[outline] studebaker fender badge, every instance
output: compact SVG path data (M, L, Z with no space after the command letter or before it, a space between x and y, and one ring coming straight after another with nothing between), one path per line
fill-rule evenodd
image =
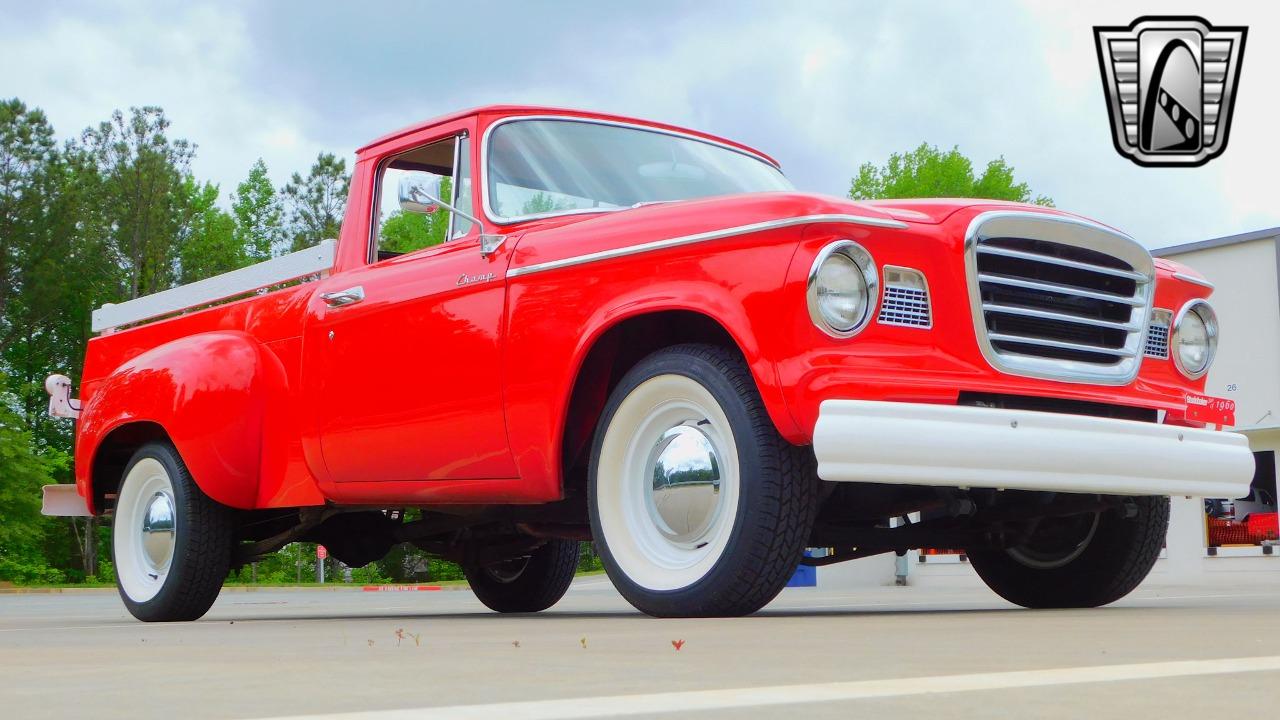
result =
M1187 391L1185 401L1186 405L1185 416L1187 420L1201 422L1219 427L1235 425L1235 401L1230 399L1213 397Z
M457 286L463 286L481 282L487 282L494 279L494 273L490 272L485 274L472 275L462 274L458 279L456 283Z

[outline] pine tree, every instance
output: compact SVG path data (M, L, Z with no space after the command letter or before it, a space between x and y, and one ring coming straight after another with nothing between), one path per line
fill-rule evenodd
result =
M275 190L269 178L266 164L260 157L252 167L247 179L238 185L233 197L232 210L235 220L235 240L251 261L258 262L268 259L277 251L284 238L282 210Z
M346 162L330 153L320 153L306 178L295 172L283 191L290 209L290 249L294 251L313 246L326 239L337 238L345 210L350 177L346 172Z

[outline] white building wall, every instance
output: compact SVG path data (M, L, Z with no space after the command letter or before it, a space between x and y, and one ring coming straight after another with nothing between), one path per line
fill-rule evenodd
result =
M1280 422L1280 288L1277 281L1276 238L1268 237L1243 243L1216 247L1174 255L1170 259L1192 267L1217 286L1209 299L1219 317L1221 331L1218 355L1206 381L1207 394L1234 399L1237 404L1237 426L1250 427Z

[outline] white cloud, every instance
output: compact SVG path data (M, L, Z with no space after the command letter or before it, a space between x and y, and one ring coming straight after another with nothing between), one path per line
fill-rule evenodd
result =
M1153 8L1092 0L1086 3L846 5L810 3L802 13L778 4L682 4L653 0L642 7L605 9L591 4L487 4L435 7L314 3L306 13L269 4L170 6L125 3L108 11L46 12L0 42L0 87L45 110L64 136L103 118L117 106L161 104L173 121L173 133L199 143L196 171L230 191L256 157L264 155L277 182L308 165L320 149L345 155L374 136L424 117L491 101L583 106L658 119L731 136L777 156L800 187L841 194L859 165L920 144L957 145L980 165L1002 154L1036 192L1051 195L1060 206L1127 230L1152 247L1280 224L1280 203L1273 198L1280 147L1272 128L1280 111L1271 76L1280 63L1280 48L1266 41L1280 21L1275 4L1161 4L1159 12L1205 14L1212 23L1251 25L1229 150L1201 169L1140 169L1113 150L1092 37L1094 24L1125 24ZM486 37L478 28L519 28Z
M146 8L123 5L113 10L110 23L76 13L55 14L43 25L0 42L0 66L17 72L0 72L6 91L46 111L60 136L69 137L107 118L114 109L150 105L162 106L171 122L170 136L188 138L198 146L193 168L197 176L219 182L227 196L259 155L264 157L277 180L283 181L289 171L298 168L323 147L307 137L295 118L305 110L263 95L257 88L244 60L253 54L241 16L214 6L178 7L163 16Z

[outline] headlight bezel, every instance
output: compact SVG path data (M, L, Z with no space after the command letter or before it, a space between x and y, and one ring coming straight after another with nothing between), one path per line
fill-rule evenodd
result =
M1204 298L1197 298L1185 303L1175 315L1170 331L1169 354L1179 372L1189 379L1196 380L1206 375L1211 368L1215 359L1218 346L1220 328L1216 312ZM1208 348L1203 367L1197 370L1187 367L1183 361L1180 344L1184 321L1191 312L1195 314L1205 327Z
M847 239L840 239L826 245L816 256L812 264L807 278L806 295L809 316L814 325L829 336L841 339L853 337L864 329L875 315L879 297L879 280L877 267L870 253L860 243ZM857 267L861 274L865 296L864 309L860 318L851 326L844 328L835 323L823 312L819 294L818 279L821 268L835 254L842 255Z

